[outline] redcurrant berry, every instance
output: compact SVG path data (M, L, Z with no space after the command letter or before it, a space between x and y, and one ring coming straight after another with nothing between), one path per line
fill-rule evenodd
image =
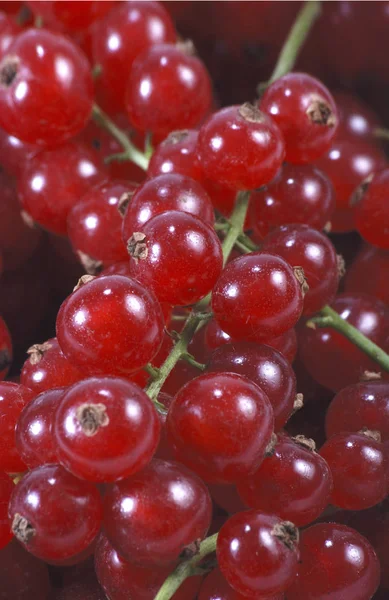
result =
M10 499L12 493L14 488L14 484L11 478L6 474L0 471L0 550L4 548L9 542L13 536L8 520L8 506ZM1 576L0 579L1 582Z
M219 568L215 568L205 579L200 589L199 600L247 600L247 595L240 594L231 587L221 573ZM254 598L254 600L283 600L284 596L283 593L275 595L260 595L250 596L250 598Z
M355 213L355 217L356 227L361 236L370 243L383 249L389 250L389 212L386 201L389 188L389 168L375 174L370 182L363 183L355 195L356 208Z
M198 138L198 131L194 130L181 130L171 132L164 141L157 146L150 160L148 170L148 174L151 178L167 174L181 174L201 182L203 178L201 168L196 158L196 146Z
M27 5L33 11L34 15L39 15L47 26L57 29L60 27L65 29L68 32L78 31L88 27L97 19L103 18L111 9L113 5L111 1L89 1L81 4L72 0L64 2L56 0L28 0Z
M388 278L382 277L382 273L386 272L389 268L389 252L374 247L366 246L356 257L350 268L347 271L345 281L345 292L360 292L369 294L381 300L389 305L389 285Z
M15 433L15 429L19 416L23 409L34 397L34 392L22 385L9 382L0 382L0 470L10 473L15 473L25 470L25 465L16 448Z

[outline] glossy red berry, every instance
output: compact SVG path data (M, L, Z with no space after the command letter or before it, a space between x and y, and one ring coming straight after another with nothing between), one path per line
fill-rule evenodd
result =
M141 131L149 131L163 136L175 130L194 127L205 117L211 106L212 98L211 81L205 66L193 53L193 47L191 43L178 45L164 44L154 46L145 51L137 57L132 66L126 90L126 108L130 121L135 128Z
M163 336L164 320L161 308L154 296L139 283L127 277L115 276L98 277L83 285L64 301L57 315L57 338L63 352L69 361L88 372L110 374L117 374L134 372L150 362L159 350Z
M44 23L48 26L56 29L63 28L68 32L78 31L88 27L97 19L102 19L111 9L114 3L107 1L89 1L81 4L76 1L68 0L64 2L56 0L29 0L27 4L34 14L42 17Z
M20 382L25 386L31 389L37 394L53 388L66 387L84 378L85 374L66 359L55 337L41 344L35 344L27 350L29 357L25 362L22 369Z
M158 415L148 396L135 383L119 378L97 377L84 380L74 385L66 392L58 406L55 417L54 436L58 450L59 462L75 476L95 482L110 482L119 480L132 475L147 465L155 452L159 443L160 427Z
M381 300L389 305L389 283L388 278L382 277L382 273L386 272L389 267L389 252L384 250L366 245L357 255L351 266L347 270L345 280L345 291L353 293L356 292L361 292L369 294Z
M174 210L189 213L212 225L214 221L214 211L211 200L206 192L198 182L186 176L178 174L166 174L148 180L133 193L129 195L129 203L124 215L122 228L123 238L125 244L134 232L141 231L144 225L153 217L164 212Z
M264 460L257 471L238 484L238 492L246 505L265 512L275 514L285 520L289 520L299 527L305 526L318 518L329 503L333 486L330 468L324 459L315 452L315 445L313 441L302 436L291 438L281 434L278 438L274 449Z
M184 175L192 178L198 181L202 181L203 177L201 168L196 158L196 146L198 138L198 131L194 130L178 130L170 133L165 140L157 146L150 160L147 173L151 178L172 173Z
M3 380L6 376L8 372L10 366L12 362L12 343L10 333L5 322L0 315L0 380Z
M12 43L17 35L21 33L21 27L15 22L17 21L13 19L4 12L0 12L0 59L6 54L9 47Z
M334 485L332 494L331 503L341 508L352 510L362 510L375 505L382 501L387 494L387 475L388 467L384 451L384 447L380 442L380 435L375 432L366 431L358 433L339 433L329 439L320 450L320 455L327 461L332 473Z
M245 377L232 373L209 373L189 381L176 395L169 409L166 426L169 441L178 459L206 480L215 483L232 483L257 468L262 461L272 433L274 420L271 405L265 393L256 385Z
M356 531L346 526L333 523L322 523L313 526L302 532L300 543L300 563L296 579L287 592L288 600L333 600L365 600L372 598L379 584L380 576L380 566L373 548L367 540Z
M30 600L32 597L35 600L47 600L51 588L47 566L28 552L16 541L16 540L12 540L1 552L2 567L0 574L0 580L1 592L5 600Z
M28 144L7 133L4 129L0 128L0 158L1 164L9 175L17 177L21 174L25 164L30 158L41 149L37 146Z
M339 391L333 399L326 413L326 426L327 438L342 432L360 432L364 427L370 430L380 431L382 442L389 441L389 383L384 381L368 381L357 383L344 388Z
M266 394L273 408L275 423L275 431L281 429L291 415L296 395L296 379L291 365L281 353L269 346L246 342L236 342L229 344L223 345L213 352L207 366L207 372L232 372L245 376L259 386Z
M19 417L16 428L16 447L21 457L27 466L31 469L45 464L58 463L57 445L53 435L54 418L60 402L66 390L65 388L54 388L41 393L25 406Z
M345 387L360 380L365 371L377 371L377 364L342 334L331 328L315 328L303 327L300 332L299 341L299 349L302 360L310 375L320 384L336 392ZM389 313L387 307L381 301L364 294L340 294L335 300L331 306L342 318L355 327L380 347L387 348L389 337Z
M15 434L15 430L18 419L23 409L34 397L34 393L25 386L10 382L0 382L0 470L9 473L16 473L24 471L25 465L16 448Z
M229 585L217 566L213 571L207 575L200 589L199 600L247 600L247 596L238 593ZM249 596L257 600L283 600L284 596L283 593L272 595L262 595Z
M9 523L8 518L8 506L10 499L12 493L14 488L14 484L12 480L6 473L0 472L0 550L4 548L9 542L13 536Z
M279 255L292 265L298 265L303 269L305 278L309 288L304 297L304 303L303 314L308 315L317 312L324 306L332 301L337 291L340 274L342 271L334 247L328 238L322 233L305 225L284 225L274 230L266 236L261 245L261 249L266 252L270 252Z
M335 208L335 192L329 179L323 172L311 165L296 165L284 164L274 180L263 190L252 192L250 200L250 224L258 236L262 238L275 228L291 223L303 223L321 231L330 222Z
M54 149L42 151L34 156L26 165L18 182L19 198L23 208L34 221L51 232L61 235L67 235L67 217L71 209L89 188L106 177L96 153L90 150L82 144L77 142L69 142Z
M100 22L93 32L93 55L95 64L101 65L102 71L98 81L106 98L105 104L115 111L124 108L125 90L133 62L142 51L156 44L172 43L177 39L173 23L166 9L159 2L134 0L129 3L117 4L106 18Z
M389 168L374 174L370 182L363 183L360 189L356 194L354 200L356 208L355 211L355 217L356 227L361 236L368 242L382 249L389 250L389 212L386 200L389 188Z
M274 594L285 591L293 581L296 575L299 556L298 543L299 535L298 530L291 522L283 521L278 517L253 510L249 510L235 515L229 518L220 530L217 542L217 557L219 568L229 584L238 592L244 595L267 594Z
M13 533L29 552L46 561L59 561L69 558L87 548L99 531L102 517L102 508L100 495L96 487L89 483L79 480L60 466L56 465L46 465L33 470L26 474L14 489L9 506L9 517Z
M338 123L338 115L335 102L329 91L319 80L305 73L288 73L275 81L266 89L260 101L260 106L263 111L274 119L281 131L285 141L285 157L287 162L298 164L312 162L317 159L328 150L336 134Z
M339 126L337 132L337 139L374 140L374 130L381 126L380 120L375 112L359 98L351 93L343 92L336 92L333 94L339 114Z
M282 258L274 254L265 252L256 252L237 258L226 266L214 287L212 295L212 307L216 321L225 332L237 339L251 339L257 341L263 341L280 336L295 325L301 314L303 307L303 298L302 285L297 278L301 276L301 271L294 272L293 268Z
M0 124L10 134L30 144L49 145L61 144L81 131L86 124L91 114L93 99L93 83L90 66L82 51L65 36L42 29L30 29L17 36L0 63Z
M108 492L104 500L104 529L111 542L122 556L141 565L163 565L175 562L186 553L190 553L193 545L205 537L211 522L212 506L210 495L204 483L187 469L176 463L154 459L143 471L132 477L114 485Z
M206 176L213 181L232 187L238 190L252 190L268 183L273 179L281 165L284 157L284 144L282 136L277 126L272 119L250 104L245 104L241 106L231 106L218 111L209 117L200 129L197 146L197 157Z
M128 255L125 244L121 241L121 234L122 218L118 209L120 201L124 194L131 193L136 189L135 185L125 181L110 180L101 183L89 189L86 193L73 207L70 211L67 220L67 231L71 243L87 272L94 273L100 269L102 264L107 265L128 259Z
M129 238L127 243L131 261L131 270L132 276L148 288L153 290L160 302L165 302L174 305L189 305L198 301L211 291L222 270L223 260L221 244L213 228L202 220L190 214L178 211L168 211L155 216Z

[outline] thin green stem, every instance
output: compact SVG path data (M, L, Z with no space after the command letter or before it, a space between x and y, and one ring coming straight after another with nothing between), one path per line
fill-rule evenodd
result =
M268 82L259 84L257 90L259 96L267 86L290 71L294 66L300 51L314 23L320 14L321 6L320 0L306 0L306 1L298 14L294 23L279 55L276 65Z
M149 160L142 152L138 150L128 137L110 118L97 104L94 104L92 112L92 116L96 123L107 131L120 143L123 148L124 152L118 155L113 155L118 159L131 161L142 169L146 171L148 166Z
M380 127L373 129L373 133L375 137L388 141L389 141L389 130L385 128L378 128Z
M331 327L341 333L379 365L385 371L389 372L389 355L365 336L357 329L345 320L341 318L338 313L328 306L326 306L321 311L321 316L314 317L307 322L307 326L315 328L318 327Z
M191 559L180 564L171 575L167 578L157 594L154 600L170 600L174 594L179 588L186 578L198 574L197 568L200 562L208 555L216 551L217 533L202 541L200 545L199 552Z
M206 364L198 362L192 354L185 352L183 353L182 353L180 358L185 361L189 364L198 369L202 371L206 370Z
M238 193L236 203L232 214L229 220L230 227L222 245L223 251L223 259L225 265L235 244L238 239L242 234L247 213L250 196L251 191L242 191Z

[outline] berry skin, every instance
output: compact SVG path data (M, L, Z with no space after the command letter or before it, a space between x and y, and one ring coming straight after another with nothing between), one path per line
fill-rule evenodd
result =
M77 134L84 128L91 114L94 93L90 65L81 50L67 38L59 34L42 29L30 29L17 36L0 63L0 124L10 134L25 142L44 146L61 144Z
M212 98L211 81L205 66L197 57L192 55L194 49L191 44L176 45L168 44L156 45L143 52L133 63L126 91L126 108L130 121L135 128L141 131L149 131L161 136L165 136L173 130L195 127L205 117L211 106Z
M370 294L389 305L389 283L388 278L382 277L382 273L386 272L389 268L389 251L380 250L380 249L366 245L356 257L350 268L347 271L345 279L345 291L348 293L360 292Z
M273 412L266 394L256 385L245 377L232 373L209 373L189 381L176 395L169 409L166 423L168 440L178 459L210 483L233 483L257 468L262 461L273 430Z
M89 546L99 531L102 517L102 506L99 492L96 487L89 483L79 480L60 466L56 465L46 465L33 470L27 473L14 489L9 506L9 518L14 535L25 548L35 556L49 562L65 560L81 552Z
M58 463L57 446L53 434L54 417L59 404L66 390L65 388L55 388L41 393L25 406L19 417L16 429L16 447L21 457L27 466L31 469L45 464Z
M229 585L221 573L219 568L215 567L206 577L200 589L199 600L247 600L247 596L238 593ZM276 595L255 595L254 600L283 600L285 596L281 593Z
M223 264L222 248L219 239L211 226L191 214L178 211L168 211L155 216L143 226L140 232L135 232L128 240L128 248L131 259L131 275L149 289L153 290L160 302L164 302L174 305L189 305L198 301L211 291L222 270Z
M251 510L234 515L228 519L219 532L216 551L219 568L229 584L238 592L243 595L268 594L275 594L285 591L293 581L296 575L299 557L298 542L299 535L298 530L293 524L287 521L282 521L279 517L263 513L259 511Z
M95 274L96 270L100 268L102 263L106 265L126 260L128 256L126 248L121 238L122 219L118 209L119 203L124 194L131 193L136 189L135 185L128 182L111 180L103 182L88 190L84 196L70 210L67 221L67 231L71 243L86 271Z
M216 320L223 331L237 339L251 339L257 341L263 341L280 336L295 325L301 314L303 307L303 298L302 285L298 280L292 267L282 258L271 253L263 252L257 252L245 255L234 260L227 265L213 288L212 297L212 307Z
M1 552L2 566L0 574L0 586L2 595L4 600L46 600L48 598L51 588L47 566L24 549L16 540L12 540Z
M264 459L258 470L249 477L238 484L238 492L246 505L265 512L276 514L281 518L292 522L299 527L305 526L318 518L329 502L333 485L331 471L325 460L315 452L313 440L308 440L300 436L294 439L281 434L278 438L272 454Z
M300 331L299 342L299 350L301 358L310 375L321 385L336 392L349 385L358 381L365 371L377 371L377 364L340 333L331 328L321 328L313 329L304 326ZM376 344L384 349L388 347L389 331L389 313L387 307L379 300L364 294L339 294L331 306L342 318L355 327Z
M207 366L207 372L231 372L246 376L265 392L273 408L276 432L282 428L292 413L296 394L296 379L291 365L281 353L271 347L247 342L235 342L231 344L223 345L213 352Z
M23 208L38 224L51 232L61 235L67 235L67 218L71 209L89 188L104 179L104 172L96 154L81 143L71 141L56 148L39 152L26 165L18 182L18 188L19 198Z
M0 381L4 379L8 372L10 366L12 362L12 343L10 333L4 321L0 315Z
M357 193L355 216L356 227L361 236L368 242L382 249L389 250L389 210L387 204L387 196L389 188L389 168L375 174L370 182L365 184L363 182L361 186L360 194Z
M284 164L274 180L263 190L252 192L250 202L250 222L256 234L262 238L277 227L291 223L302 223L319 230L323 229L331 220L335 207L335 193L329 178L321 171L312 165L296 165Z
M12 493L15 486L11 478L6 474L0 471L0 551L9 543L13 536L12 532L9 525L8 518L8 506L10 499Z
M93 32L93 51L94 63L101 65L102 70L99 80L103 92L106 97L104 105L116 112L124 108L125 90L133 62L142 51L156 44L175 43L176 35L173 23L166 9L159 2L133 0L133 1L115 5L105 19L100 22Z
M375 437L377 432L370 432L364 433L339 433L329 439L320 450L320 455L327 461L332 473L334 485L332 494L331 503L341 508L351 510L362 510L374 506L383 500L387 493L387 473L388 469L383 446Z
M153 460L143 471L132 477L114 485L108 492L104 500L104 529L111 542L122 556L143 566L164 565L173 563L186 553L190 556L191 548L200 540L204 538L210 526L212 514L212 502L208 491L204 483L187 469L177 463L159 460Z
M261 249L266 252L271 252L282 257L290 264L302 267L309 288L304 297L304 304L303 315L309 315L319 311L324 306L333 300L337 290L339 278L338 261L334 246L324 234L305 225L284 225L268 234L261 244Z
M163 337L164 320L161 308L154 296L139 283L127 277L117 276L106 276L97 278L83 285L64 301L57 315L57 338L60 346L67 359L76 366L90 372L114 375L135 372L152 360L159 350Z
M150 178L173 173L184 175L201 182L203 178L201 168L196 159L196 148L198 137L198 131L194 130L183 130L179 131L174 131L169 134L166 139L157 146L150 160L147 173Z
M63 27L67 32L72 32L85 29L97 19L103 18L111 9L113 5L110 1L90 1L80 4L71 0L67 0L66 3L56 0L29 0L27 4L34 14L42 17L45 24L52 28L58 29Z
M25 362L22 368L20 382L25 386L31 389L37 394L50 389L69 386L85 377L85 373L78 369L71 363L67 359L60 348L56 338L52 338L42 344L35 344L27 350L29 357Z
M72 386L64 395L60 402L55 415L54 436L58 450L59 462L68 470L78 477L94 482L112 482L132 475L147 465L158 447L160 433L160 424L157 412L145 392L132 382L118 378L101 377L86 379Z
M231 106L220 110L211 115L200 129L197 146L197 158L205 175L211 180L239 190L252 190L268 183L274 178L284 158L284 142L279 129L272 119L250 104L245 104L241 106Z
M371 599L379 584L380 576L380 568L378 560L373 548L366 539L356 531L346 526L333 523L321 523L308 528L301 533L300 548L300 563L296 579L287 592L287 600L346 600L366 600Z
M337 139L352 139L359 140L364 139L370 141L374 140L374 129L382 126L376 114L357 97L351 94L343 92L334 92L334 98L338 109L339 117L339 126L337 132Z
M267 88L260 101L260 108L274 120L280 129L285 141L285 160L291 163L300 164L313 162L328 150L336 134L338 123L338 115L335 102L327 88L317 79L307 74L301 73L289 73L278 79Z
M22 385L9 382L0 382L0 470L9 473L17 473L25 470L25 465L17 451L15 443L15 429L19 416L23 409L34 397L34 392Z
M124 215L122 229L123 239L125 244L134 232L141 231L145 224L158 214L172 210L185 212L198 217L212 226L214 222L214 212L211 200L206 192L198 182L186 176L178 174L166 174L148 180L129 197L129 203Z
M364 427L370 430L380 431L382 442L389 442L389 383L382 381L367 381L351 385L340 390L333 399L327 411L326 418L326 428L327 438L342 432L360 432Z

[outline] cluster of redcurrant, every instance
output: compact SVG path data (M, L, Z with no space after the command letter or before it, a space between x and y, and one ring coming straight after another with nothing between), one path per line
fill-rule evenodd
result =
M67 2L49 1L9 2L0 18L0 315L0 395L0 597L5 600L364 600L389 597L389 512L389 288L384 273L389 264L389 168L376 132L385 135L375 114L351 94L333 93L319 79L292 70L305 37L320 13L318 0L304 2L273 71L254 102L220 107L206 67L191 44L178 36L167 5L150 0ZM363 247L356 256L355 240L363 238Z

